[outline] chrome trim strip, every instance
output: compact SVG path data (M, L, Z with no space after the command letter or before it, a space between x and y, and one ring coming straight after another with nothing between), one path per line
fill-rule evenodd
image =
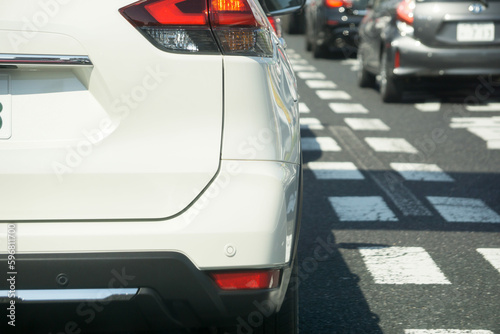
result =
M6 290L0 290L0 302L8 302L12 299L24 301L35 302L46 301L44 302L62 301L109 300L129 300L136 295L139 289L137 288L131 288L127 289L123 288L124 289L69 289L47 290L15 290L15 297L10 298L8 294L12 291Z
M39 55L17 54L0 54L0 66L4 65L19 66L28 66L30 67L42 65L70 66L93 66L92 62L88 56L68 55Z

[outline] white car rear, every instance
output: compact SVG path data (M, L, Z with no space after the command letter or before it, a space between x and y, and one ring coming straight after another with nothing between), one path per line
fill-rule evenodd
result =
M0 0L0 253L5 260L15 260L14 268L7 268L16 283L1 282L0 303L15 307L16 328L51 330L81 329L138 330L142 329L230 327L237 331L249 325L246 320L259 305L269 305L269 313L260 325L251 327L266 333L290 333L276 327L290 276L296 247L300 201L300 142L296 82L284 49L271 28L260 4L252 0L151 0L132 3L128 0L24 0L15 2ZM59 314L59 322L48 324L43 313ZM268 3L266 11L279 10L279 3ZM98 302L99 308L86 306Z

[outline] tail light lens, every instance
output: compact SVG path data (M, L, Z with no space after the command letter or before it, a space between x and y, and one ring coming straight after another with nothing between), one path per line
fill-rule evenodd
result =
M331 8L338 8L342 7L351 8L352 6L352 0L325 0L325 3L326 7Z
M121 14L157 47L165 51L187 53L217 54L259 56L272 56L272 50L270 25L261 8L252 0L141 0L118 10Z
M413 25L414 20L415 0L403 0L398 6L396 12L397 18L398 20L410 25Z
M211 276L219 287L224 290L238 290L261 289L269 289L278 287L280 276L280 270L261 270L259 271L235 272L216 272L211 274Z

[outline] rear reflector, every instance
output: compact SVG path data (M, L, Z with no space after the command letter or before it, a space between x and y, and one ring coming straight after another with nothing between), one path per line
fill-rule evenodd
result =
M325 3L326 7L331 8L337 8L344 7L351 8L352 6L352 0L325 0Z
M233 272L215 272L210 274L211 276L219 287L224 290L237 290L260 289L269 289L278 287L280 276L280 270L263 270L261 271Z
M400 51L398 50L396 50L395 55L394 64L394 68L399 68L400 66Z
M268 57L272 56L271 27L261 7L253 0L141 0L120 9L121 14L157 47L165 51L191 53L261 56Z

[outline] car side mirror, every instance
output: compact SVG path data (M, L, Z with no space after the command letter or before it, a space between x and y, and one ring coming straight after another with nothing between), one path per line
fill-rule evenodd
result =
M305 0L259 0L259 1L267 16L275 16L289 14L297 11L302 8L305 3Z

